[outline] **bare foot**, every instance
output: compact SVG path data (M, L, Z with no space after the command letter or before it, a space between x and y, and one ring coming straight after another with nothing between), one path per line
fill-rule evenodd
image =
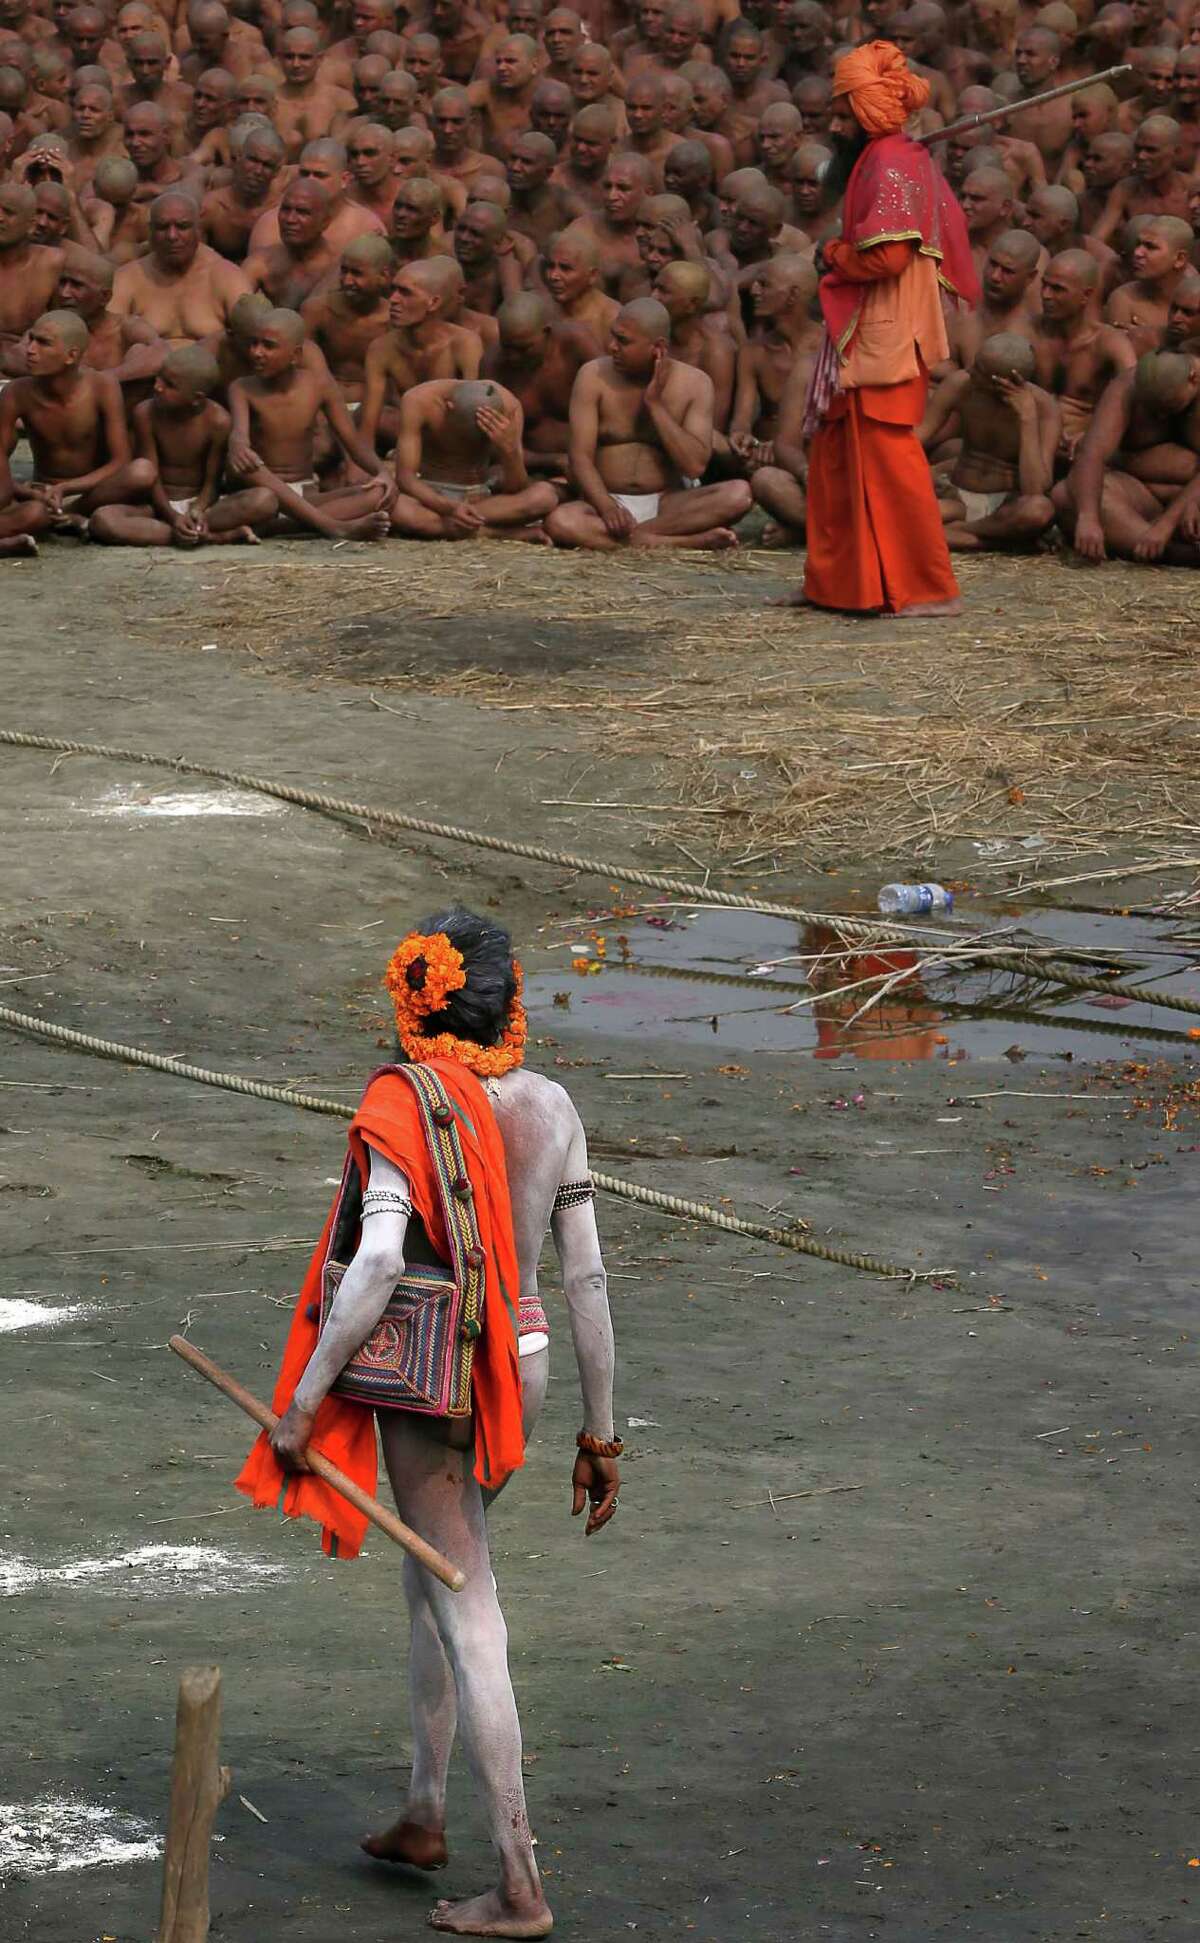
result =
M32 535L24 534L0 539L0 557L37 557L39 552L36 541Z
M913 604L899 611L890 617L895 619L956 616L962 613L964 605L960 597L950 601Z
M388 1829L362 1839L360 1846L366 1854L381 1861L432 1871L443 1868L449 1862L444 1830L426 1828L402 1817Z
M72 535L79 538L87 538L89 523L85 516L63 512L52 521L52 529L55 533L63 535Z
M258 546L262 543L260 537L253 527L244 525L233 529L224 536L225 543Z
M774 520L769 520L765 526L758 542L759 550L783 550L797 547L801 542L800 535L792 529Z
M509 1938L539 1938L548 1934L553 1926L553 1916L539 1890L537 1905L518 1910L498 1891L490 1891L478 1897L458 1902L440 1900L430 1913L428 1920L431 1928L456 1934Z
M508 528L493 528L487 530L487 538L513 540L545 547L553 544L540 521L528 525Z
M737 534L729 527L716 527L692 536L685 544L690 548L697 549L722 551L738 547L740 543Z
M789 608L801 608L814 606L804 592L803 587L799 586L786 594L770 598L765 604L770 607Z
M390 517L383 508L358 518L338 521L338 536L345 539L377 540L385 537L390 529Z

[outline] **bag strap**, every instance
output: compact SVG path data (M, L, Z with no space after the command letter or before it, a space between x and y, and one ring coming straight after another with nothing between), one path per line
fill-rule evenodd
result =
M437 1072L420 1063L389 1067L413 1088L437 1185L450 1248L455 1281L464 1296L461 1326L466 1335L479 1334L479 1316L484 1302L486 1254L482 1247L473 1187L468 1173L457 1123L457 1111Z

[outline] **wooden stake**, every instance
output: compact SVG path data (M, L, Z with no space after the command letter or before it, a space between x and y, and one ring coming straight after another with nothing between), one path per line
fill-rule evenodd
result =
M370 1495L311 1445L304 1455L309 1468L453 1591L460 1590L465 1583L465 1573ZM273 1430L279 1418L261 1401L181 1335L173 1335L168 1342L171 1350L236 1404L266 1431Z
M179 1687L169 1821L164 1861L163 1892L157 1943L206 1943L209 1933L209 1867L211 1830L216 1811L230 1789L230 1770L219 1764L221 1676L218 1666L185 1668Z

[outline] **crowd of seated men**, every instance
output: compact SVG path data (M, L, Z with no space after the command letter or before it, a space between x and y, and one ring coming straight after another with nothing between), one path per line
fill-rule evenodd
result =
M568 547L729 547L754 508L766 545L804 544L806 397L820 338L820 246L839 232L829 133L832 63L862 39L891 39L932 87L909 132L923 136L996 107L1005 115L933 147L964 209L982 286L979 308L955 313L921 429L952 549L1072 547L1085 558L1200 559L1200 1L854 0L845 12L811 1L673 0L506 0L166 0L0 0L0 554L31 553L48 534L118 545L195 547L310 532L338 539L509 537ZM1130 72L1051 102L1023 105L1061 84L1129 62Z

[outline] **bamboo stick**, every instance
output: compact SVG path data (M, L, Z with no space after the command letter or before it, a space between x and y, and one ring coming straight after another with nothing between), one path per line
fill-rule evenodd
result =
M310 1445L305 1454L310 1469L454 1592L465 1584L465 1573ZM253 1419L264 1430L271 1431L279 1421L274 1412L181 1335L169 1338L170 1349Z
M211 1832L214 1815L230 1790L231 1771L219 1764L221 1670L213 1665L185 1668L179 1686L168 1830L164 1857L163 1888L157 1943L205 1943L210 1931L209 1872Z
M1123 63L1097 74L1072 80L1032 97L1003 104L995 109L966 116L947 126L915 138L919 143L930 145L947 140L955 134L994 123L1027 109L1065 97L1088 87L1110 82L1115 78L1132 72L1132 63Z

